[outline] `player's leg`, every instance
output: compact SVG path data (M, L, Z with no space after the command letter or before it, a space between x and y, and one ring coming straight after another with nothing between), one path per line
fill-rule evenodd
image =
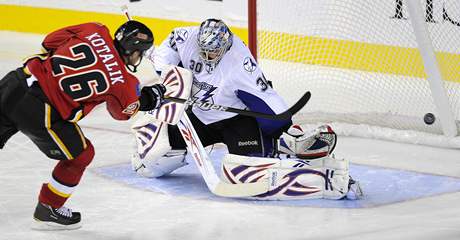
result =
M86 168L91 162L95 154L94 149L90 141L85 138L77 124L72 123L62 120L57 112L45 103L44 108L43 115L33 115L43 117L44 121L44 128L37 128L40 120L35 118L33 124L29 121L18 124L19 129L27 135L39 148L44 153L49 157L53 159L59 160L52 172L49 182L42 184L41 190L39 196L39 201L33 217L39 222L36 226L40 227L57 224L65 226L61 228L68 229L78 228L81 217L79 213L63 207L66 201L72 194L79 183Z
M318 198L339 199L343 197L350 191L354 192L353 188L357 189L356 197L362 196L359 184L348 175L348 161L344 159L338 159L329 155L334 149L336 142L336 135L329 126L322 126L310 132L304 133L297 125L288 131L292 140L292 149L289 154L316 159L311 161L302 160L295 158L289 159L245 157L241 156L267 156L270 152L269 148L272 144L264 144L257 123L253 118L237 117L226 120L224 142L232 153L223 160L224 178L233 184L251 182L266 179L270 172L276 172L280 179L287 179L280 176L296 176L296 180L307 186L314 187L314 191L309 188L301 195L283 195L284 191L278 191L287 187L281 183L265 194L257 196L257 198L270 199L293 199ZM234 159L245 159L240 161ZM256 143L260 140L261 144ZM293 171L297 173L292 175Z
M350 190L351 182L349 175L349 168L348 161L344 159L336 159L332 156L328 156L312 160L303 160L296 158L285 158L287 159L251 157L238 155L229 154L224 157L222 164L222 177L230 183L236 184L266 181L270 182L270 186L266 193L261 194L253 197L269 200L296 199L313 199L317 198L336 199L340 199L346 196Z
M132 157L132 168L140 175L144 177L160 177L171 173L175 170L188 164L185 160L186 150L186 144L177 126L173 125L169 125L163 122L150 120L148 124L144 124L142 119L139 118L140 126L135 123L132 128L136 138L136 151ZM202 141L204 146L207 146L221 141L220 135L216 134L195 117L193 113L187 112L188 115L197 133Z
M18 129L31 139L38 147L42 152L52 159L59 160L53 171L49 182L43 184L40 192L38 205L34 214L34 218L45 226L54 225L58 228L71 229L79 227L80 217L80 213L74 212L62 206L71 195L78 184L87 166L92 160L94 156L94 149L92 145L83 135L78 125L61 119L59 113L49 105L45 103L46 98L35 83L30 87L22 85L23 91L19 90L21 86L14 88L20 97L11 98L7 99L9 111L8 116Z
M222 121L222 125L218 127L222 131L223 139L223 143L227 146L229 153L238 155L253 156L260 156L262 157L268 155L272 151L273 145L270 138L265 138L263 137L258 124L255 118L243 116L238 116Z
M132 157L132 165L134 170L140 175L146 177L160 177L169 174L178 169L188 164L185 159L186 153L186 144L177 126L159 122L153 122L140 128L134 129L138 152ZM219 134L214 133L205 125L204 125L191 111L187 113L192 123L204 146L207 146L222 141Z
M11 71L0 80L0 148L1 150L11 136L18 132L17 128L15 127L14 123L11 122L7 116L7 109L1 107L7 104L6 101L7 97L12 94L12 90L13 90L12 86L14 82L19 80L16 71Z
M0 149L2 149L10 137L12 137L15 133L19 132L18 131L14 125L6 118L2 116L1 111L0 113Z
M185 158L186 151L184 146L172 142L175 148L173 149L170 139L177 139L178 137L174 131L170 131L167 123L159 121L152 121L145 125L136 126L136 122L132 128L135 138L136 149L131 158L132 169L138 173L141 176L150 178L155 177L160 177L169 173L183 166L187 165Z

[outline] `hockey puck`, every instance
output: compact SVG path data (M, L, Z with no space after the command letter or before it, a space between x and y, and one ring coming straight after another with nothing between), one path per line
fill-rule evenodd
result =
M432 113L426 113L424 116L424 120L425 124L430 125L434 123L436 118L435 119L435 115Z

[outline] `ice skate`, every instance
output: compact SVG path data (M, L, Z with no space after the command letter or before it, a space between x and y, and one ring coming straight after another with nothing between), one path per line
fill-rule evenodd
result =
M74 212L70 209L65 207L61 207L56 209L48 205L42 203L38 203L34 213L34 221L32 229L37 230L68 230L77 229L81 227L80 220L81 222L81 216L80 212Z

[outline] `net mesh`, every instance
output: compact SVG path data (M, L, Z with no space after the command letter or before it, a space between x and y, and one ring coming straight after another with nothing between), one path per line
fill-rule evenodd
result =
M273 81L274 87L291 105L307 90L311 91L313 97L308 104L295 118L301 123L321 123L339 122L377 126L395 129L412 130L438 134L442 133L440 121L436 121L431 125L424 124L423 117L427 112L437 114L411 22L407 19L409 14L403 1L395 0L370 1L366 0L282 0L260 0L257 7L258 41L258 60L267 78ZM460 1L426 1L420 1L426 14L427 25L450 104L451 110L459 127L460 116Z

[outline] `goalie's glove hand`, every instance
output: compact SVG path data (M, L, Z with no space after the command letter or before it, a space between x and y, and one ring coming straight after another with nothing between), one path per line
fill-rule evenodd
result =
M320 158L329 155L334 150L336 143L336 135L330 126L326 125L321 126L309 132L304 132L301 127L297 125L292 125L288 130L288 131L281 136L278 142L278 147L279 151L288 154L297 156L299 158L307 159L311 159Z
M140 105L139 110L142 111L149 111L157 108L160 106L164 99L164 94L166 91L165 85L161 84L155 84L151 86L146 86L142 88L141 92L141 96L139 97Z
M305 133L302 128L298 125L296 124L294 124L285 132L291 136L296 137L294 138L299 138L305 135Z

